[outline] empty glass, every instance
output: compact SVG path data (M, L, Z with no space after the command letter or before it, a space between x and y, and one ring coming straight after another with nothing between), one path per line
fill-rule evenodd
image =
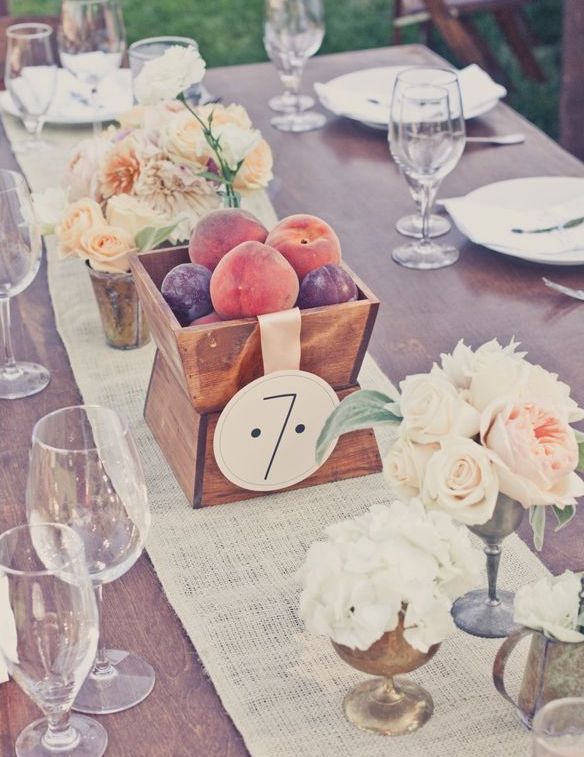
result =
M402 171L420 186L423 224L421 240L397 247L392 254L394 260L404 266L419 269L435 269L454 263L458 258L458 250L449 245L444 245L431 241L429 233L429 220L431 208L440 182L456 165L464 149L465 129L458 83L455 87L444 87L431 84L422 84L405 88L396 86L392 99L389 134L391 151Z
M434 67L419 66L400 71L395 79L392 100L398 100L402 91L409 87L421 84L432 84L443 87L449 91L452 110L457 111L457 102L460 98L460 93L456 71ZM397 230L403 235L418 238L422 238L422 194L421 185L410 175L402 171L404 177L416 205L416 213L401 217L395 224ZM431 213L428 220L428 236L432 238L446 234L451 228L451 224L447 218ZM392 127L394 143L397 135L397 118L390 118L388 135L390 149L393 159L399 164L396 153L392 148Z
M120 67L126 44L125 30L122 12L118 0L62 0L61 15L58 36L58 47L62 66L82 82L89 85L91 93L90 103L94 112L94 136L98 135L101 129L100 110L98 95L98 84L107 76Z
M534 718L532 728L534 757L584 757L584 698L580 697L558 699L549 702L538 711Z
M324 10L321 0L265 0L264 37L264 46L269 57L276 67L286 91L282 97L276 104L284 113L271 119L271 125L280 131L302 132L322 127L326 121L325 115L317 112L306 110L311 104L299 94L300 83L304 66L308 58L314 55L321 46L324 35Z
M39 136L43 127L46 114L54 97L57 83L57 64L53 46L53 29L49 25L41 23L20 23L8 27L6 31L7 45L4 77L6 86L18 110L29 137L25 142L15 144L15 152L23 152L48 146Z
M145 483L138 452L127 424L111 409L98 406L76 406L58 410L40 419L34 427L27 490L27 514L30 523L48 521L69 524L83 538L89 572L95 587L99 607L101 603L102 585L115 580L128 571L141 554L150 524L150 514ZM106 649L101 638L94 667L76 699L74 707L77 711L102 714L120 711L136 705L149 694L154 684L155 676L152 667L138 656L127 651Z
M10 328L10 299L27 288L34 278L40 266L42 246L41 237L34 216L31 197L23 176L16 172L0 169L0 339L3 346L3 360L0 359L0 399L14 399L30 396L44 389L50 381L50 375L47 369L36 363L16 361L14 356Z
M192 47L198 51L198 44L194 39L186 37L174 36L160 36L156 37L146 38L135 42L130 45L128 50L129 64L132 75L132 81L134 81L147 61L153 60L160 57L171 47ZM199 83L194 85L186 91L186 96L190 99L200 102L202 98L203 86Z
M107 732L98 722L81 715L70 716L71 705L91 666L96 652L98 636L97 608L85 562L82 540L68 526L47 523L36 525L22 525L0 534L0 652L3 656L9 673L20 687L44 713L45 717L30 724L18 736L15 746L17 757L69 755L100 757L107 747Z

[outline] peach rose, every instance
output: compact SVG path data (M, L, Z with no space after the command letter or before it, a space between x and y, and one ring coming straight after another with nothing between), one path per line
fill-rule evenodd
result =
M113 145L104 157L100 169L99 176L101 193L105 199L117 194L131 193L135 183L141 172L141 155L143 144L131 134Z
M63 186L67 187L69 199L74 200L88 197L100 202L101 196L99 182L99 166L111 144L106 138L83 140L73 153L65 170L63 181Z
M133 236L123 229L104 224L87 230L81 237L81 251L85 254L82 256L89 260L91 267L98 271L117 272L127 272L129 268L128 255L136 251Z
M58 243L58 250L61 257L66 257L70 255L79 253L83 233L89 229L105 223L105 219L99 204L91 199L80 199L68 206L61 221L55 228L55 233Z
M243 106L235 104L226 105L210 103L197 108L197 114L206 124L210 114L213 113L213 124L218 126L230 123L237 125L244 129L252 129L252 122L246 110Z
M201 126L191 113L185 111L167 120L161 134L162 146L174 162L192 167L199 172L205 170L210 152Z
M429 459L438 447L438 445L423 445L417 444L400 437L390 448L383 462L383 472L386 480L395 495L406 500L419 495L422 485L425 470Z
M499 476L501 492L517 500L526 508L536 505L555 505L561 506L575 504L575 498L584 494L584 481L574 472L578 462L578 447L573 429L555 412L542 407L532 402L493 402L481 415L481 443L489 450Z
M142 105L136 105L126 111L119 116L118 121L122 129L126 129L139 128L143 126L147 110L147 107Z
M246 157L243 164L237 174L234 181L234 185L236 189L260 189L266 187L269 182L273 177L272 171L273 163L273 158L271 148L264 138L258 144Z
M127 194L122 194L111 197L107 203L105 215L108 225L123 229L129 233L134 240L139 231L147 227L161 228L169 223L168 218L137 198Z

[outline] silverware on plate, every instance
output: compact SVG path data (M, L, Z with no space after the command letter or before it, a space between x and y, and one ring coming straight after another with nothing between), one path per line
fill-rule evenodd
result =
M573 298L584 301L584 289L576 289L562 285L556 282L550 280L545 277L542 277L544 284L551 289Z

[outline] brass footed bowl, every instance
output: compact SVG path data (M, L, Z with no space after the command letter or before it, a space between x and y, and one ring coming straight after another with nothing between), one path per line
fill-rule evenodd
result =
M440 645L436 643L425 654L410 646L403 636L403 614L401 614L398 626L393 631L385 633L366 650L353 649L332 641L333 648L345 662L362 672L383 677L367 681L351 689L344 699L343 706L346 718L360 729L385 735L401 735L415 731L426 723L433 714L433 701L429 693L416 683L402 678L394 680L393 675L410 672L422 666L434 656Z

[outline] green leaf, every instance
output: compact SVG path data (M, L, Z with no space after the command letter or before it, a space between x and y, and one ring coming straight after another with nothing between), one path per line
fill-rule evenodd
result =
M222 177L218 174L211 172L207 171L203 171L198 173L196 175L216 183L222 183Z
M535 549L540 552L543 547L544 541L546 515L546 506L534 506L529 509L529 520L532 530Z
M146 227L142 229L136 234L135 241L137 248L141 251L151 250L161 243L166 240L180 222L183 216L176 218L172 224L162 227Z
M581 472L584 472L584 441L580 441L578 445L579 451L579 460L576 469L577 470Z
M576 511L574 505L566 505L563 509L553 504L552 508L558 523L557 527L555 529L556 532L560 530L571 521L574 516Z
M330 444L341 435L350 431L367 428L379 423L399 423L402 419L387 409L388 403L392 403L392 398L380 392L373 390L360 390L346 397L335 409L327 419L317 441L316 450L316 456L317 462L321 462Z

